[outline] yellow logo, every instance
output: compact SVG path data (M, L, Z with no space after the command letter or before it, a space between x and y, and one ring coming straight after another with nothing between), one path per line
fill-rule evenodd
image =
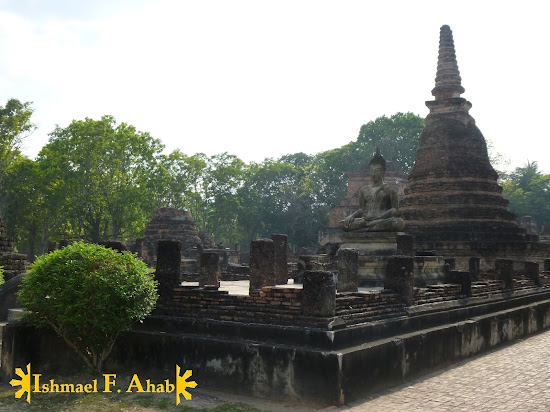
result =
M35 393L98 393L98 379L95 379L91 382L87 384L57 384L53 378L45 383L41 382L41 374L31 374L31 366L29 362L26 375L21 368L16 368L16 373L22 380L13 379L9 382L13 386L21 386L14 396L19 399L27 391L27 402L30 404L31 391ZM134 392L141 393L169 393L176 392L176 405L180 405L180 395L183 395L187 400L191 400L193 396L185 389L190 388L195 388L198 384L194 381L186 381L192 374L192 370L186 370L182 377L180 376L181 368L176 364L176 380L174 385L168 378L164 382L155 384L148 378L143 385L137 374L134 374L130 383L126 388L125 392L130 393ZM119 393L123 390L116 387L116 374L104 374L104 393L110 393L114 390ZM31 378L33 379L34 385L34 390L31 386Z
M21 368L16 368L16 373L22 380L13 379L9 382L13 386L21 386L21 388L16 392L15 397L18 399L22 397L25 392L27 392L27 401L30 405L31 387L31 375L30 362L27 366L27 374L25 374Z
M180 371L181 371L180 367L176 364L176 393L177 397L176 401L176 405L180 405L180 394L184 396L186 400L191 400L192 398L191 394L185 390L188 388L195 388L198 384L194 381L187 382L186 380L192 375L192 371L187 369L183 376L180 376Z

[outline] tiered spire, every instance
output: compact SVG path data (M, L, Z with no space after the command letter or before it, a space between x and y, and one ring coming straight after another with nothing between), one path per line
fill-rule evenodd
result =
M459 97L465 90L461 85L461 79L456 59L453 37L451 29L448 25L443 25L440 30L440 34L439 51L436 77L435 81L436 85L431 94L435 96L435 100L440 100Z

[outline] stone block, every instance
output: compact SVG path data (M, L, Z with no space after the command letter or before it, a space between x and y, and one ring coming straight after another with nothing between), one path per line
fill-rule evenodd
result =
M163 240L158 242L157 249L157 261L155 275L155 279L159 282L158 289L160 299L164 301L168 301L172 299L173 295L173 288L180 285L180 280L181 250L181 246L179 241Z
M470 271L465 271L451 270L449 273L449 283L452 283L461 285L461 293L469 298L472 294L472 275Z
M534 281L537 286L541 286L539 270L539 264L535 262L524 262L525 266L524 273L525 271L525 276Z
M471 257L469 260L469 271L471 275L471 277L473 281L477 281L479 277L480 269L480 258L476 257Z
M360 255L389 256L397 254L397 246L396 239L398 235L407 235L402 232L371 232L362 229L349 232L344 232L342 235L342 241L341 248L356 249Z
M405 234L400 234L396 236L397 250L397 255L404 256L414 256L414 236Z
M456 265L456 261L455 258L445 258L445 262L446 264L448 263L450 267L450 270L455 270Z
M219 254L215 252L203 252L200 256L199 287L208 286L212 286L219 287L220 268L219 261Z
M335 315L336 303L336 289L333 278L332 273L327 271L305 271L303 280L302 307L304 314L309 316L330 317Z
M338 283L337 288L338 292L358 292L358 252L354 249L338 249Z
M506 289L513 289L513 260L509 259L496 259L495 263L495 267L496 279L504 281Z
M413 299L414 277L413 271L414 267L414 261L412 257L402 256L393 256L388 259L386 267L386 275L384 285L384 289L389 289L393 290L400 295L405 303L409 306L413 304Z
M272 234L271 238L274 243L274 250L275 254L274 259L275 281L276 284L288 284L288 271L287 252L288 244L287 235L283 234Z
M251 241L250 252L249 273L250 285L249 290L251 291L258 290L265 286L275 286L275 269L274 265L275 261L275 251L273 239L259 239Z

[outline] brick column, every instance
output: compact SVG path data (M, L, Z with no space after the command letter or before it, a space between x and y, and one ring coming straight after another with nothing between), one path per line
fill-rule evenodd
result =
M200 256L199 286L212 286L219 287L219 278L220 274L219 255L215 252L203 252Z
M272 234L271 238L274 243L274 258L275 280L275 284L288 284L288 275L287 252L288 242L286 234Z
M455 258L445 258L444 261L446 265L448 263L450 266L450 270L455 270L456 262Z
M273 240L269 239L260 239L251 241L250 251L249 274L250 284L249 291L258 290L265 286L275 286L275 274L274 261L275 257L274 244Z
M495 264L496 280L504 280L506 289L513 289L513 260L509 259L496 259Z
M539 273L539 264L535 262L525 262L525 276L535 281L536 286L541 286L540 278Z
M338 281L337 288L338 292L358 292L358 252L354 249L344 249L338 249Z
M471 257L469 260L469 271L471 275L471 279L474 281L477 281L479 277L480 269L480 258L476 257Z
M179 241L163 240L159 240L157 248L157 261L155 274L155 278L159 283L158 285L159 299L163 301L168 301L172 300L173 294L173 288L180 285L181 245Z
M402 297L405 303L409 306L413 304L413 297L414 277L413 272L414 262L412 257L395 256L389 258L387 262L384 285L384 289L393 289Z
M302 299L302 306L304 314L309 316L330 317L335 315L336 301L335 303L336 293L336 288L333 279L332 273L327 271L308 271L304 272Z
M461 286L461 293L468 297L471 297L472 276L471 272L467 271L462 271L452 270L449 274L449 283L460 284Z
M404 256L414 256L414 239L413 235L396 235L397 251L397 255Z

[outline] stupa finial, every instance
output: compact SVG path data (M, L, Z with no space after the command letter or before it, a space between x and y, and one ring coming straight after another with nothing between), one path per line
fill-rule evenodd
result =
M432 95L435 96L435 100L440 100L459 97L465 90L462 86L455 53L454 43L451 28L447 25L443 25L440 30L439 52L435 87L432 91Z

